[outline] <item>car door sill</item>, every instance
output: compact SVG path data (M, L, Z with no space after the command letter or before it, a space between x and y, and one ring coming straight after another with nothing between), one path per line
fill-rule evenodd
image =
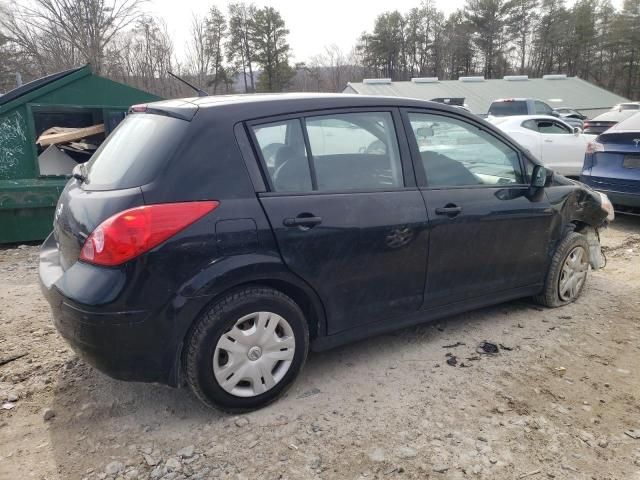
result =
M484 307L501 303L523 297L532 296L539 293L544 285L538 284L504 291L489 296L479 297L451 304L435 307L392 319L388 319L371 324L358 326L332 335L319 337L312 341L311 347L313 351L322 351L330 349L359 340L395 330L433 321L441 318Z

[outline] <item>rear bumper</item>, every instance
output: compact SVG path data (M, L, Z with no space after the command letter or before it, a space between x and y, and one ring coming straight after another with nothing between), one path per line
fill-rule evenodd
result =
M610 191L598 189L598 190L607 195L614 206L618 205L628 207L640 208L640 194L633 194Z
M81 310L71 304L55 287L48 289L42 287L43 291L52 308L54 326L81 359L111 377L122 380L169 383L170 371L161 359L167 354L147 341L153 333L147 313L137 312L120 312L117 317ZM125 316L127 317L127 323L114 324Z
M640 207L640 188L636 188L627 186L616 185L599 180L594 180L590 175L582 175L579 180L595 190L606 194L614 205L629 207Z
M128 280L126 270L104 269L79 262L64 272L57 263L57 248L51 235L44 242L40 257L39 276L42 293L51 306L54 324L61 335L84 361L111 377L122 380L164 383L175 386L178 382L178 361L183 335L177 335L175 312L170 308L164 308L157 311L133 308L125 302L118 302L118 298L128 297L125 291L136 287ZM87 300L101 298L107 302L103 305L92 305L79 302L78 299Z

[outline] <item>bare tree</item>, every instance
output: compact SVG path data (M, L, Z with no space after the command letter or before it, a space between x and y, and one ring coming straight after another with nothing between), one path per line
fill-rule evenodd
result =
M348 68L347 60L343 52L336 44L333 44L325 47L325 58L326 58L329 76L329 87L330 91L337 92L341 91L344 87L348 79L346 75Z
M30 76L41 76L56 71L74 67L80 62L78 51L73 45L66 41L55 26L51 26L48 34L36 27L21 20L20 12L13 9L0 16L0 26L4 30L7 40L16 47L22 60L21 64Z
M105 73L111 77L120 79L129 84L157 94L161 96L171 96L179 91L174 80L169 77L167 72L172 70L173 62L173 46L164 22L153 17L141 17L133 29L115 39L113 47L109 49L106 55L108 59L108 69Z
M208 47L207 22L206 18L201 18L194 14L192 18L190 36L187 46L187 67L191 76L194 78L198 86L202 87L206 84L212 60L211 55L211 51Z
M65 50L74 54L83 62L92 64L94 71L100 73L104 65L104 53L117 34L127 29L140 17L139 6L147 0L33 0L28 4L13 2L11 9L13 14L0 20L1 24L10 32L17 43L30 48L44 46L49 42L60 42L59 50ZM37 51L33 51L31 55L38 56Z

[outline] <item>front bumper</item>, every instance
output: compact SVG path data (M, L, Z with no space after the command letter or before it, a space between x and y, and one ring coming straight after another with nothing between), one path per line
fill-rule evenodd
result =
M176 385L178 381L177 361L183 336L176 335L175 314L171 307L156 310L136 309L117 299L127 297L126 290L137 287L128 280L126 270L106 269L78 262L64 272L57 261L57 248L51 235L45 240L40 254L39 277L42 292L52 309L54 325L61 335L84 361L111 377L122 380L154 382Z

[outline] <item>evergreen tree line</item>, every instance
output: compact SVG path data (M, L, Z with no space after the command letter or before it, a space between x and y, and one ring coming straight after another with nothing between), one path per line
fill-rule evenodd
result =
M407 80L413 77L433 76L442 79L456 79L461 76L482 75L486 78L501 78L505 75L521 74L537 77L547 74L561 73L582 78L629 98L640 98L640 0L625 0L621 9L616 11L610 0L579 0L570 7L565 0L467 0L465 7L447 16L437 8L433 0L425 0L418 6L405 13L394 11L385 12L377 17L372 31L361 34L356 47L358 62L362 65L364 77L388 77L394 80Z

